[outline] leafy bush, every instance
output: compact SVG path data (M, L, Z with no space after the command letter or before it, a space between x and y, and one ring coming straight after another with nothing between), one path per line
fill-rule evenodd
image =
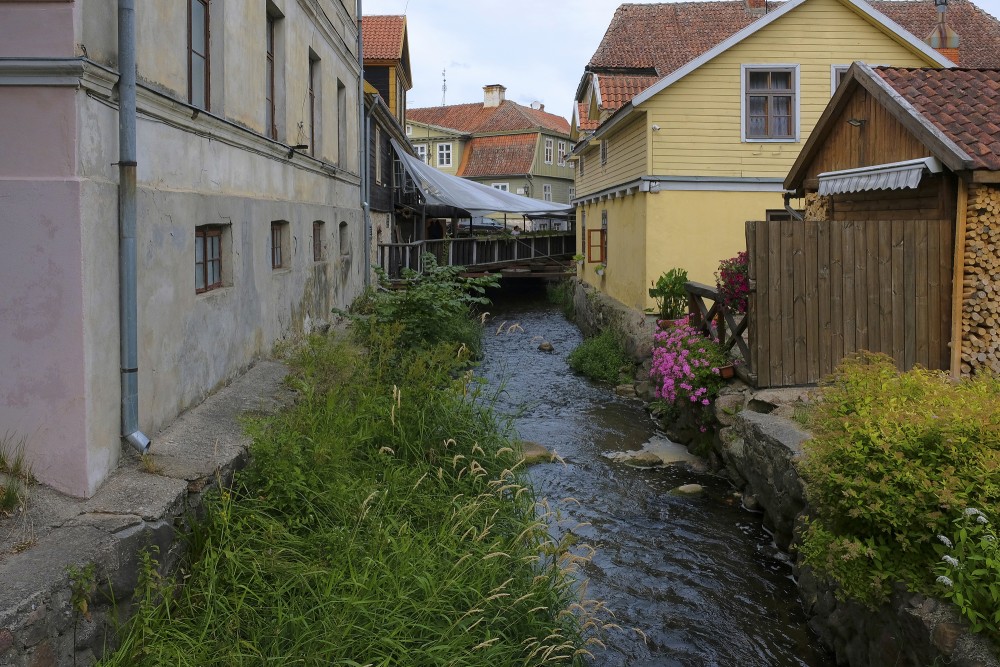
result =
M575 282L571 279L567 279L559 281L547 283L546 288L546 293L548 301L556 305L560 306L565 317L572 318L575 313L574 299L575 287Z
M136 613L117 653L104 657L107 665L185 665L254 666L266 664L351 665L496 665L573 664L583 647L579 627L593 619L577 602L571 564L578 558L565 543L554 543L547 530L548 515L536 514L535 498L516 471L518 458L479 383L463 370L466 359L447 344L399 355L401 329L376 328L363 352L346 341L317 336L295 360L293 379L301 399L284 414L252 423L251 463L235 479L232 490L213 499L205 521L196 525L191 542L192 561L181 584L159 578L147 562Z
M942 534L938 536L940 544L934 545L943 556L936 566L935 571L938 575L936 582L941 585L941 595L957 605L960 611L970 622L974 632L985 632L1000 646L1000 542L996 531L986 513L969 506L953 523L950 539Z
M811 515L800 551L805 562L840 585L841 594L875 605L887 600L894 582L904 582L911 590L927 593L935 591L936 535L952 535L952 519L968 507L996 507L1000 494L1000 380L985 376L955 385L942 373L921 369L899 374L889 357L866 353L845 360L823 388L807 424L815 437L804 444L806 452L802 467Z
M732 258L722 260L716 275L716 284L723 302L730 311L743 314L747 312L749 289L749 261L747 251L742 251Z
M687 294L685 290L685 284L688 280L687 271L678 267L663 273L648 291L650 296L656 300L658 313L661 319L673 320L682 317L687 309Z
M661 329L654 336L654 341L650 374L655 383L655 397L663 401L674 414L683 409L691 410L701 431L705 432L715 419L710 407L723 383L719 368L728 364L729 360L717 341L706 338L701 332L691 325L688 316L675 321L664 320L660 324Z
M586 339L568 355L568 363L573 370L593 380L609 384L615 384L631 378L634 368L634 363L625 350L621 342L612 330L606 329L597 335Z
M392 289L383 271L379 273L382 291L370 293L355 306L352 313L356 320L369 320L368 327L358 327L357 331L365 335L372 325L400 324L406 333L399 339L403 348L428 348L445 341L464 345L478 354L480 347L481 327L471 316L475 307L491 303L485 295L486 288L499 286L500 276L494 275L471 278L461 276L464 266L440 266L431 253L425 253L423 257L425 272L420 273L407 269L403 269L404 289Z

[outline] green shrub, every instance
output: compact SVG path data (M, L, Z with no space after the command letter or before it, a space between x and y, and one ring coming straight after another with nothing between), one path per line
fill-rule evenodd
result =
M398 339L402 349L428 348L444 341L464 346L478 354L481 344L481 325L472 317L474 308L491 303L485 294L487 288L499 286L499 274L472 278L460 276L465 269L461 266L440 266L429 252L423 255L425 273L418 273L409 269L403 269L404 286L394 290L383 272L379 271L382 290L370 292L352 308L352 317L363 324L355 329L365 337L375 327L397 324L403 327L405 333Z
M575 283L572 279L567 279L556 282L551 282L546 285L546 295L549 302L561 307L564 315L568 318L572 318L575 313L574 299Z
M595 381L614 384L631 379L634 369L634 363L625 350L620 340L612 330L606 329L597 335L586 339L568 355L568 363L573 370Z
M994 524L996 517L991 521L988 514L976 508L969 507L954 521L950 539L945 535L937 536L941 544L935 545L942 557L935 569L942 596L956 604L962 614L971 624L973 631L986 633L1000 646L1000 542Z
M936 590L935 567L939 557L937 535L952 535L952 520L967 508L997 507L1000 497L1000 381L990 376L954 384L942 373L920 369L900 374L889 357L866 353L844 361L824 388L807 424L815 437L804 444L806 454L802 467L811 515L800 552L805 562L838 583L842 593L873 605L887 600L894 582L904 582L910 590L928 593Z
M686 269L674 268L663 273L648 291L650 297L655 299L660 319L669 320L675 320L683 316L687 311L687 304L688 298L684 287L688 279Z

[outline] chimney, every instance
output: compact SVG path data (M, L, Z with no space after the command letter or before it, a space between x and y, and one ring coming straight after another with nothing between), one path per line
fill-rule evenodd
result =
M761 16L766 13L766 0L744 0L746 11L752 15Z
M530 106L532 109L537 110L544 111L544 104L539 101L533 101Z
M934 0L938 15L937 25L925 39L926 43L957 65L959 65L959 35L948 26L947 19L947 6L948 0Z
M505 94L506 88L500 84L491 84L483 87L484 93L484 107L495 107L499 106L501 102L505 101Z

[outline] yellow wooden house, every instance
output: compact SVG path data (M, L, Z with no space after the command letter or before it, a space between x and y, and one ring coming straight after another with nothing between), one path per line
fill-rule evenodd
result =
M933 2L838 0L795 0L774 4L753 0L620 6L578 87L572 126L576 172L578 246L586 256L581 278L624 304L640 310L654 305L647 289L666 270L683 267L692 280L713 284L719 261L745 249L744 221L787 214L783 180L851 62L911 67L984 66L1000 58L1000 22L965 0L952 0L941 24ZM929 45L944 26L950 42L938 51ZM955 49L955 32L962 41Z

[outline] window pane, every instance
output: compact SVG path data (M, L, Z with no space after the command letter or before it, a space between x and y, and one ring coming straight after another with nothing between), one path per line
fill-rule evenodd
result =
M191 104L201 107L205 107L206 67L206 62L204 58L192 53L191 70Z
M208 281L210 285L215 285L221 282L220 269L220 262L216 260L217 261L212 261L209 265L209 272Z
M196 237L196 263L202 263L204 260L204 251L205 237Z
M791 136L791 121L790 117L784 116L776 116L772 122L772 136L781 137Z
M205 13L206 8L200 0L191 0L191 41L192 49L198 53L205 54L207 50L206 47L207 42Z
M771 88L774 90L791 90L792 86L792 72L773 72L771 75Z
M202 290L206 287L204 277L204 266L196 263L195 268L195 278L196 290Z
M210 237L209 255L208 258L212 260L218 260L221 256L220 249L220 245L221 237L217 235Z
M778 116L791 116L791 97L785 96L774 96L772 99L773 106L772 113Z
M763 96L751 96L749 99L749 112L751 116L762 116L767 114L767 97Z
M752 90L767 90L769 87L769 73L762 71L749 71L749 88Z
M749 118L748 129L748 137L767 137L767 126L765 117L753 116Z

